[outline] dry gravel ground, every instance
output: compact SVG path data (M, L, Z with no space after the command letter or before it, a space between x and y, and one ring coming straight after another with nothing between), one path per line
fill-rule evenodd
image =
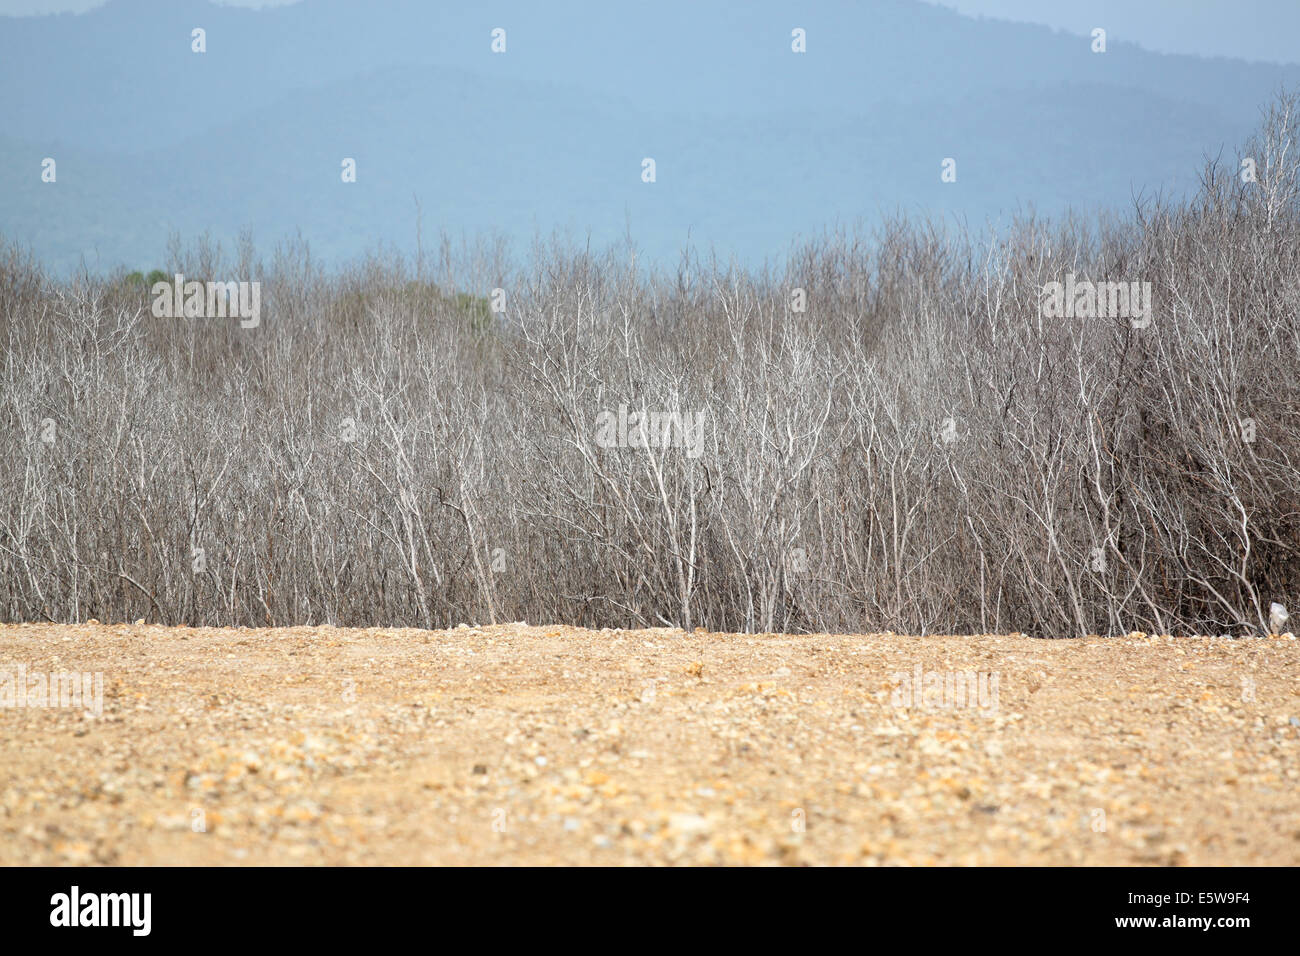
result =
M667 630L609 631L514 625L438 631L333 628L197 629L92 624L0 626L0 672L103 672L103 715L71 707L0 707L0 864L1300 864L1300 696L1295 639L1128 638L1045 641L1016 636L734 635ZM923 680L957 671L997 675L981 703L902 698L920 666Z

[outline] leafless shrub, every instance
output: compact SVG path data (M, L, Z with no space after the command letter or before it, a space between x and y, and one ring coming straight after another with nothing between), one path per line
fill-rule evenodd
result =
M539 246L524 268L507 268L500 246L438 247L435 260L370 259L343 273L323 273L302 243L284 245L264 264L244 239L229 257L211 241L172 245L170 271L262 282L265 322L248 330L233 321L155 319L147 289L120 276L53 282L13 247L0 246L0 435L0 615L9 620L134 619L193 624L420 624L523 619L744 630L1022 631L1045 636L1131 631L1217 633L1265 628L1268 604L1300 586L1300 314L1300 114L1295 96L1281 95L1242 154L1255 159L1256 182L1213 160L1189 200L1141 202L1128 218L1091 225L1025 219L986 240L898 220L872 239L838 235L796 249L781 272L746 273L686 255L675 273L647 272L629 249L596 254ZM1124 316L1054 317L1042 311L1043 288L1070 275L1089 282L1151 282L1153 310L1146 328ZM668 427L653 442L602 433L603 422L644 412L699 420L698 444Z

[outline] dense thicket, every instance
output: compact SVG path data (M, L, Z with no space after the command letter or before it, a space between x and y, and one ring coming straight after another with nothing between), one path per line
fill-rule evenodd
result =
M8 620L121 620L250 625L303 623L437 625L522 619L613 626L666 624L724 630L1020 631L1045 636L1127 632L1238 633L1266 626L1269 602L1300 594L1300 141L1295 100L1284 96L1266 113L1260 135L1234 156L1208 163L1199 192L1187 200L1140 199L1131 213L1105 222L1022 220L989 239L898 221L871 237L833 236L798 249L778 271L743 272L687 255L674 273L644 271L629 253L536 248L524 265L448 245L409 264L395 255L326 274L296 245L261 262L244 243L231 259L206 243L172 252L168 274L262 282L261 326L244 330L236 319L155 319L148 286L133 275L54 281L9 246L0 251L0 616ZM1041 290L1069 274L1087 281L1151 282L1152 319L1043 317ZM620 408L703 415L702 447L604 447L600 421ZM1237 162L1254 159L1257 181L1243 182ZM504 313L490 311L491 289L503 290Z

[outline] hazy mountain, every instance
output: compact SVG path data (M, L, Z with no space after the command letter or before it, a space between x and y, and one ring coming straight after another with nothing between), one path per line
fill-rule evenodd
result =
M427 232L503 233L520 243L557 229L605 243L628 233L653 258L670 261L687 238L753 264L783 252L797 235L874 219L894 209L960 215L976 225L1030 203L1042 211L1124 205L1140 191L1176 191L1192 183L1202 156L1236 144L1255 124L1259 107L1280 84L1300 82L1300 68L1152 54L1118 42L1094 55L1087 39L1036 27L965 18L943 8L902 0L793 4L764 0L706 5L673 0L642 8L573 0L476 4L471 11L417 0L314 0L258 12L187 0L115 0L89 14L0 20L0 233L26 243L57 269L160 264L168 230L230 238L247 225L263 244L300 230L326 260L385 244L413 248L418 195ZM58 183L40 182L40 162L46 155L58 160ZM958 183L940 183L940 161L957 159ZM808 53L790 52L790 30L806 28ZM358 183L340 182L342 158L357 159ZM507 53L490 52L490 30L507 29ZM206 29L207 53L190 52L190 30ZM658 182L641 183L641 159L656 159Z

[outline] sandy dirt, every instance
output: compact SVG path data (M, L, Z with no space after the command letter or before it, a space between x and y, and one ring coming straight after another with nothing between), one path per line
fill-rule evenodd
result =
M314 628L196 629L91 624L0 626L0 864L1136 864L1299 864L1300 860L1300 652L1294 639L1128 638L1045 641L1016 636L957 637L733 635L665 630L614 631L511 625L441 631ZM102 714L91 700L41 706L38 675L69 671L102 674ZM16 707L21 664L29 706Z

